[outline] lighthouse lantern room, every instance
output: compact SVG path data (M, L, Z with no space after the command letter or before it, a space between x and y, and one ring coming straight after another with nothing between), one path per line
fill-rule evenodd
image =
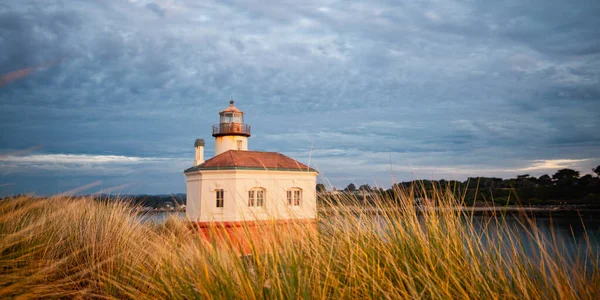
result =
M216 125L213 125L213 129L212 134L215 139L215 156L220 154L229 150L248 150L248 137L250 137L250 126L243 122L244 113L234 106L234 101L231 99L229 107L220 112L220 123Z

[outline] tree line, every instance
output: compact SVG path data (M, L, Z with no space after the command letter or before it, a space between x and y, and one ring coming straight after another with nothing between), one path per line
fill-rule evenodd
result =
M186 205L186 194L157 195L111 195L103 194L101 195L93 195L93 199L94 198L98 200L115 200L126 201L138 206L146 208L159 209L180 209L181 205Z
M369 195L377 194L386 199L397 199L396 190L401 189L408 189L416 186L426 192L438 188L449 188L457 193L466 204L471 205L477 201L488 202L492 201L501 204L526 204L530 205L559 204L600 204L600 165L592 170L595 175L587 174L580 177L580 172L567 168L559 170L551 176L547 174L537 177L526 174L519 175L514 178L506 179L494 177L469 177L466 181L447 180L443 179L437 180L417 180L395 183L389 190L364 184L357 186L353 183L348 184L341 192L355 195L360 198ZM323 184L317 184L317 191L323 196L327 192Z

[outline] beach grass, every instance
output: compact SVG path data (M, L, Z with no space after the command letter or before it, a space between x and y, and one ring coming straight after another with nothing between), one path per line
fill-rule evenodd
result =
M432 191L416 188L396 191L399 201L379 197L372 200L369 210L353 196L337 195L335 201L321 204L317 227L304 221L283 225L267 221L252 227L242 227L236 237L218 227L211 228L208 238L184 221L173 216L159 224L143 221L137 208L124 201L98 201L83 197L60 196L43 199L20 197L0 201L0 298L45 298L220 299L495 299L600 299L600 267L598 254L589 240L580 255L565 255L561 242L553 235L540 234L534 220L523 216L517 228L507 224L502 214L490 216L483 224L476 224L471 211L452 209L462 204L449 187L438 187ZM415 196L425 200L418 209L413 203ZM240 247L240 237L246 236L246 244Z

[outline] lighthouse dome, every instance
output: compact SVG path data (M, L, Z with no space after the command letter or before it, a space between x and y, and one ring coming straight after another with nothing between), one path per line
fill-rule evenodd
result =
M220 112L223 113L239 113L243 114L243 112L234 106L234 101L232 100L231 99L230 104L227 108Z

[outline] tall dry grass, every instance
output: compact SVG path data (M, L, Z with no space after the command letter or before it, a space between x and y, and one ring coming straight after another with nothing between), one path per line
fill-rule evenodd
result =
M246 250L241 250L238 239L230 239L216 227L210 240L190 229L184 221L172 217L162 224L143 223L135 214L135 208L121 202L100 202L84 198L57 197L43 200L24 197L0 201L0 298L81 298L200 299L213 298L236 299L287 299L300 298L357 299L361 298L494 299L600 299L600 260L589 242L585 255L574 257L563 255L559 241L539 232L531 220L525 219L520 230L529 233L527 241L512 227L506 226L501 215L488 218L486 223L476 225L469 211L452 209L460 202L449 189L443 188L424 196L417 190L397 190L403 200L392 206L390 199L376 199L369 210L352 197L340 196L336 205L323 204L317 231L311 224L295 223L284 226L268 223L240 230L250 241ZM418 211L411 200L416 194L430 200ZM495 230L484 230L487 225Z

